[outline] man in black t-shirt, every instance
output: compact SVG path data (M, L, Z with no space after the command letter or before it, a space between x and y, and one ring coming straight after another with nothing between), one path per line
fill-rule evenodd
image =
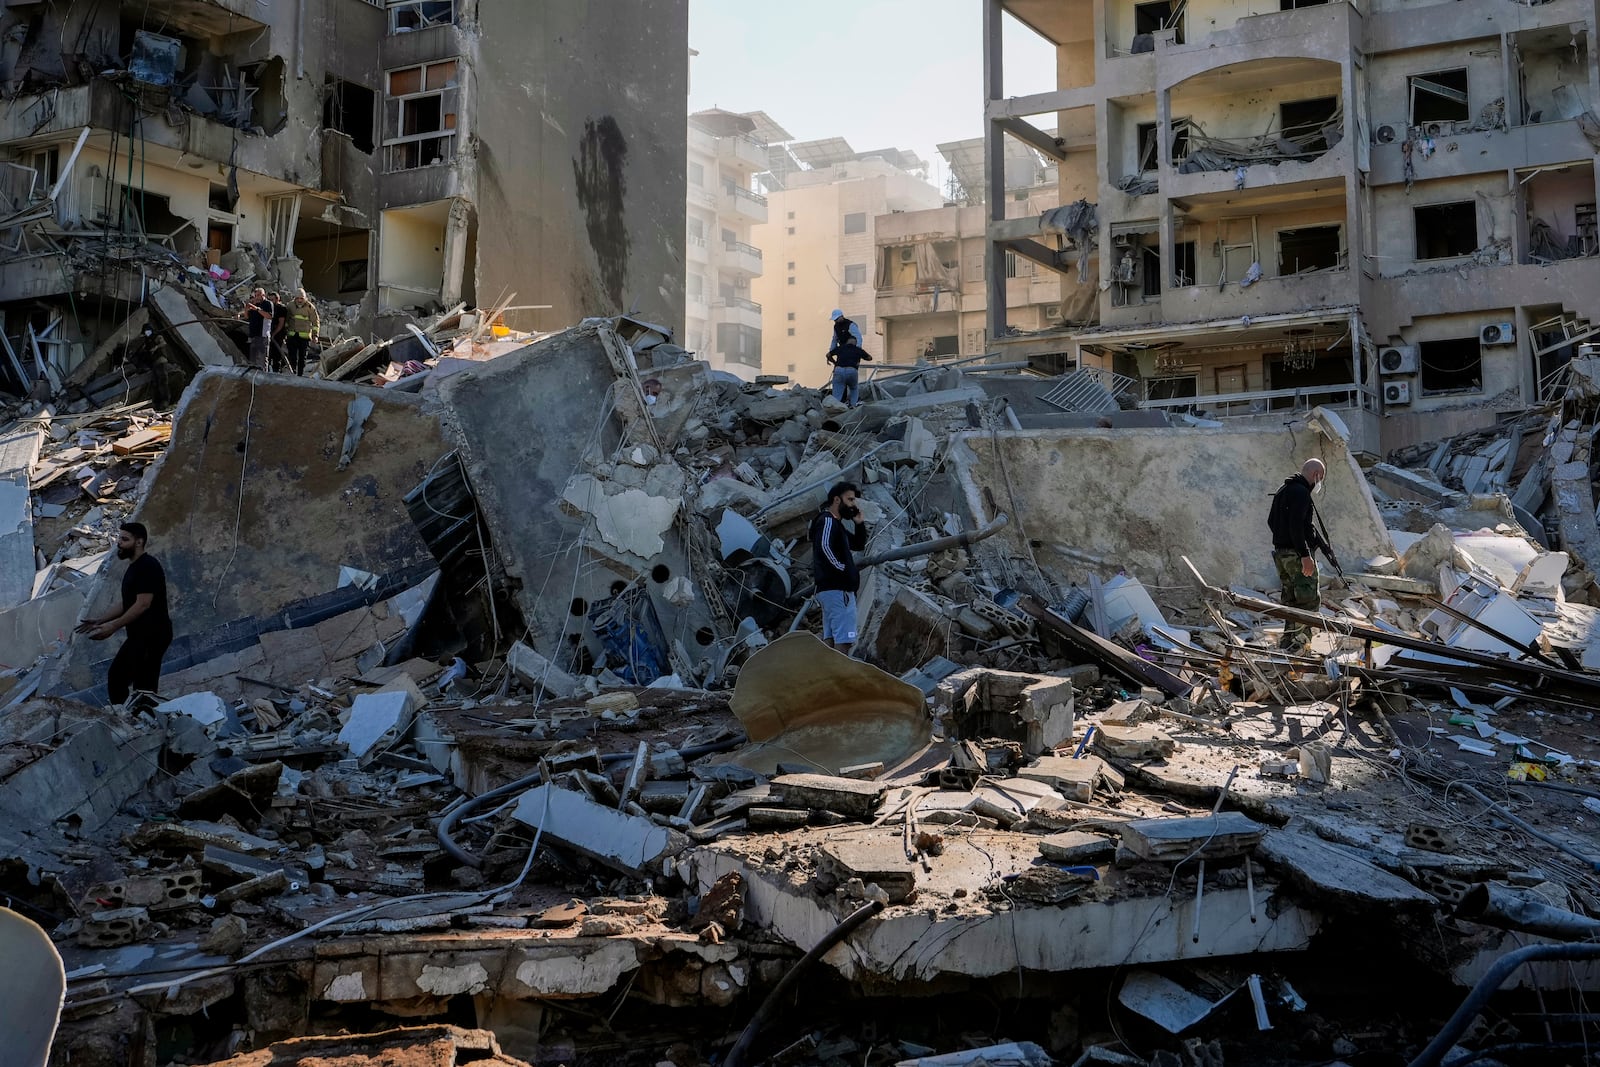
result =
M126 522L120 526L117 550L118 558L131 561L122 578L122 607L119 613L97 619L85 619L77 628L77 632L86 634L94 640L104 640L120 629L127 629L126 639L110 665L107 681L108 696L113 704L124 704L132 692L155 694L158 686L162 659L173 638L164 572L158 561L146 551L148 532L142 523Z

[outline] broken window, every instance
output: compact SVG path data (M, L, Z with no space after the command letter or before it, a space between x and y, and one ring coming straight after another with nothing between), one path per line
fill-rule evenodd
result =
M1568 120L1588 114L1589 107L1584 98L1588 79L1588 33L1584 30L1575 31L1564 24L1521 31L1515 35L1514 49L1521 122L1528 124Z
M242 67L239 70L239 100L248 102L248 112L242 106L236 110L244 119L242 126L259 129L270 135L278 133L287 123L288 112L285 84L286 64L280 56Z
M849 285L862 285L866 283L867 277L867 269L865 264L847 264L844 268L844 284Z
M1452 122L1468 120L1468 76L1465 67L1419 75L1411 75L1408 79L1410 106L1410 126L1421 126L1431 122Z
M1158 235L1151 234L1147 237L1140 250L1143 260L1143 273L1142 296L1144 300L1158 299L1161 293L1161 259Z
M208 206L210 210L227 213L232 213L234 206L233 200L226 185L217 183L210 183L208 191Z
M386 170L396 171L450 162L455 158L455 137L459 89L457 80L458 61L448 60L386 72L383 139L386 149Z
M295 193L270 198L266 200L268 215L268 247L270 255L276 260L293 256L294 240L299 217L300 194Z
M172 86L182 63L183 44L179 39L141 30L135 33L128 69L135 81L154 86Z
M339 293L364 293L368 287L368 275L369 259L340 260L337 265L338 275L337 283Z
M863 211L845 214L843 232L847 234L866 233L866 215Z
M325 129L349 135L357 150L370 154L374 148L376 94L372 89L329 76L325 81L323 125Z
M939 358L959 355L958 335L935 335L928 344L927 353L930 357Z
M1414 207L1414 219L1416 235L1416 256L1419 260L1447 258L1472 254L1479 246L1476 225L1476 210L1472 200Z
M1147 400L1166 400L1190 397L1196 397L1198 393L1198 375L1167 377L1147 379L1145 383Z
M1158 31L1170 28L1175 29L1174 41L1178 44L1184 43L1183 20L1185 0L1159 0L1159 2L1135 4L1135 35L1153 34Z
M1159 132L1158 123L1139 123L1135 129L1138 148L1137 170L1142 174L1158 170L1159 161L1158 140ZM1172 119L1171 160L1175 164L1188 158L1190 143L1190 120L1186 118Z
M1481 391L1482 385L1481 347L1477 336L1442 340L1419 342L1420 383L1422 394Z
M1174 243L1173 287L1183 287L1192 286L1198 283L1195 258L1196 243L1192 240Z
M389 34L405 33L437 26L454 24L456 17L455 0L388 0Z
M1309 157L1324 154L1338 139L1336 119L1340 110L1338 97L1331 96L1281 103L1280 116L1283 138L1295 144Z
M1340 265L1341 226L1330 225L1282 230L1278 232L1279 257L1278 276L1287 276L1310 271L1335 268Z

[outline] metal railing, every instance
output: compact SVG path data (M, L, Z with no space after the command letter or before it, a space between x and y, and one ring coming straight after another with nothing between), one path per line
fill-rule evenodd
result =
M746 200L759 205L766 206L768 202L767 197L750 191L730 182L724 182L724 191L738 200Z
M762 311L762 305L754 301L743 298L732 297L721 300L718 306L737 308L758 313Z
M1217 394L1142 400L1137 406L1146 409L1161 409L1193 413L1204 412L1207 417L1220 418L1290 411L1307 411L1317 406L1379 411L1378 393L1358 383L1224 394Z
M735 241L725 241L724 246L727 251L746 254L759 259L763 258L763 254L761 250L755 246L746 243Z

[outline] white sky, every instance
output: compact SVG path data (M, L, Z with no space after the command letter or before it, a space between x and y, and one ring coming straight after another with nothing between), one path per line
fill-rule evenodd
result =
M690 0L689 46L700 54L690 59L690 112L712 107L741 112L763 110L799 141L842 135L857 152L884 147L909 148L930 163L929 180L942 189L946 170L936 144L981 135L983 94L981 5L974 0ZM1054 58L1048 44L1007 17L1005 45L1006 95L1021 95L1054 89Z

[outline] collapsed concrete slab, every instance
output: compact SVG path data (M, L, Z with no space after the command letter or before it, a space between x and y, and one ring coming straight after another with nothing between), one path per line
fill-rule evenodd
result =
M1082 577L1089 567L1121 566L1148 583L1187 588L1193 579L1179 557L1187 555L1213 584L1277 588L1266 517L1272 493L1309 458L1323 458L1328 470L1318 504L1336 551L1346 560L1396 554L1361 469L1340 438L1312 433L1303 426L1266 428L1254 427L1049 430L963 434L953 453L972 514L985 515L984 493L1008 485L1028 488L1000 502L1020 519L987 544L1005 543L1017 558L1035 557L1046 571L1064 578Z
M1110 892L1076 898L1063 906L1014 905L1005 912L986 903L985 887L1038 868L1036 837L981 830L945 837L942 854L928 859L929 869L916 869L916 899L887 909L822 959L846 978L866 984L931 982L943 976L989 977L1018 971L1062 972L1156 962L1307 949L1321 925L1321 916L1298 905L1277 886L1257 881L1254 908L1245 889L1208 885L1199 916L1199 939L1194 941L1196 903L1193 894L1142 896ZM728 872L740 872L745 884L746 921L801 947L815 944L854 906L847 900L817 895L807 869L786 870L784 858L848 841L869 843L888 864L910 871L897 826L794 830L781 857L767 861L765 840L725 841L694 850L687 858L702 893Z
M701 599L675 603L663 593L674 577L693 575L687 550L673 520L680 506L681 483L657 485L642 468L631 485L627 462L611 463L623 443L648 445L655 454L668 447L676 427L693 423L690 414L704 397L686 387L657 414L642 403L633 353L606 320L588 322L447 378L439 387L439 399L448 409L445 428L457 445L501 563L518 585L516 596L530 629L529 643L542 655L562 664L573 650L564 637L584 631L588 609L617 596L616 581L646 580L649 603L665 632L696 634L712 622ZM670 464L668 483L682 477Z
M761 773L772 773L778 763L800 760L836 775L843 767L878 761L890 769L920 752L931 739L931 725L921 691L878 669L834 651L808 632L797 632L783 636L752 656L742 669L731 704L753 744L741 750L731 761Z
M211 369L196 378L176 414L171 446L146 476L145 491L135 517L150 528L150 550L166 571L175 639L163 666L170 673L253 645L262 633L307 627L364 604L375 603L423 580L436 565L408 517L403 500L449 448L419 397L363 387ZM54 691L90 690L101 683L115 644L77 639L59 667ZM374 402L360 446L347 470L338 469L350 401L366 395ZM87 612L102 615L120 606L121 562L109 558L88 598ZM371 587L339 586L343 566L380 576Z
M662 863L683 850L689 842L682 834L657 824L649 819L602 806L584 794L552 785L541 785L522 795L513 811L514 818L528 826L538 828L552 839L611 867L636 875L660 870Z

